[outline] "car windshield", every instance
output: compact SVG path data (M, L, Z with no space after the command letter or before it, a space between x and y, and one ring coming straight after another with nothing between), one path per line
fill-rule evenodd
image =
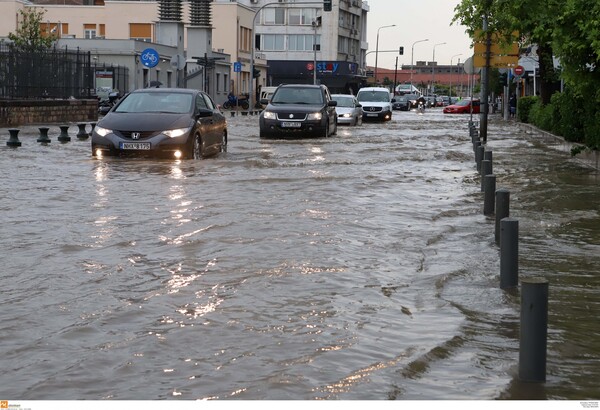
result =
M334 97L334 100L337 101L337 107L354 107L354 101L352 97Z
M323 104L323 96L320 88L292 87L284 87L277 90L273 96L271 102L274 104L298 104L319 105Z
M358 93L357 97L359 102L390 102L390 96L389 92L381 91L364 91Z
M190 112L192 108L192 94L172 92L145 92L141 93L132 93L125 97L115 110L115 112L128 113L176 113L180 114Z
M470 105L470 100L461 100L457 102L456 101L455 105L460 106L466 106Z

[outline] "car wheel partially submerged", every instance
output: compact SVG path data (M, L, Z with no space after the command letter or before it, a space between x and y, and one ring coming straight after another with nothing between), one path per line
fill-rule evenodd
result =
M227 135L224 133L222 137L221 147L220 151L223 152L227 152L227 145L228 141L227 139Z

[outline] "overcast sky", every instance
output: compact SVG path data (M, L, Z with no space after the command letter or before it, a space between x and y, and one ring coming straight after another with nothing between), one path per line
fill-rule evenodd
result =
M367 23L367 39L371 53L367 55L367 64L374 67L377 44L377 32L379 28L378 67L393 69L396 63L396 55L398 59L398 66L411 64L411 50L414 42L429 39L428 41L414 44L414 61L432 61L435 45L435 60L441 65L446 65L451 63L463 62L473 54L470 37L465 33L465 27L451 23L454 13L454 9L462 0L367 0L370 8ZM381 52L387 50L397 50L400 46L404 46L404 55L398 56L397 52ZM397 26L380 28L392 24Z

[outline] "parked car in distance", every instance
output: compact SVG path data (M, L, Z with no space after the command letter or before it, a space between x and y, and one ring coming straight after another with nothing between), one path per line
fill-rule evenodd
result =
M439 106L443 106L444 107L448 105L450 105L450 97L445 95L441 95L443 96L438 96L438 102Z
M443 112L453 114L468 113L472 113L471 112L476 114L480 113L480 99L475 99L471 100L469 97L464 99L460 100L454 104L444 107Z
M388 89L383 87L366 87L360 89L357 94L357 98L362 106L363 120L369 120L390 121L392 118L392 105L395 101Z
M147 88L135 90L123 97L113 109L97 123L92 133L91 143L92 155L98 157L110 155L133 156L153 156L180 159L196 159L227 151L228 136L226 119L208 94L194 89L174 88Z
M347 94L332 94L332 99L337 102L336 109L335 107L338 117L338 124L347 124L353 126L358 125L362 125L362 105L360 104L355 96Z
M278 86L270 100L264 99L260 102L266 106L259 116L259 138L313 137L327 137L337 133L337 117L336 108L337 102L333 100L326 85L289 84Z
M408 111L410 107L410 103L409 98L410 94L407 94L403 95L399 95L395 97L395 101L391 107L395 110Z

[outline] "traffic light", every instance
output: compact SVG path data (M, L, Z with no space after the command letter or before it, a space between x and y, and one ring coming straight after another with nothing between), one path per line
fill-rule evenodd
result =
M499 84L502 85L502 86L507 85L508 75L508 73L506 72L499 74Z
M405 47L401 46L399 48L399 55L403 55L404 53L404 48Z
M323 10L326 11L332 11L332 0L324 0L323 6Z
M257 78L260 77L260 73L261 74L259 69L255 68L254 67L253 74L253 78Z

